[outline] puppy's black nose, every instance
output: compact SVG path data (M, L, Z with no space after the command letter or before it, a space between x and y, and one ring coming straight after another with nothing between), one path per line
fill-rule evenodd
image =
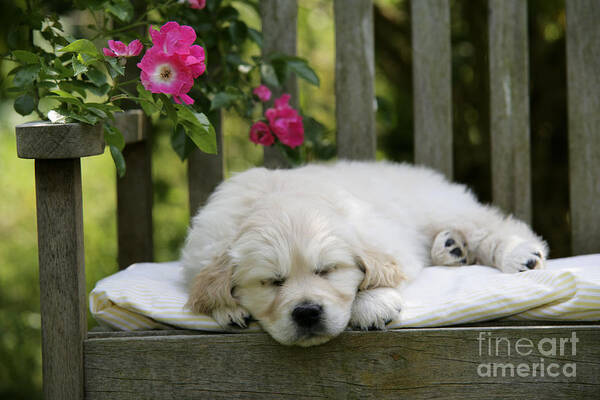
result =
M293 320L300 326L305 328L309 328L315 325L320 321L323 309L321 305L313 303L305 302L300 304L293 310L292 315Z

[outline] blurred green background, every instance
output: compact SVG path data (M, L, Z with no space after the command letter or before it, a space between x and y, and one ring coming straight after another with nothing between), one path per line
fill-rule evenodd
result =
M14 112L7 90L11 79L5 75L12 68L6 60L0 60L0 399L41 399L41 350L33 162L16 158L14 126L26 120ZM569 239L566 112L565 23L564 0L529 0L532 168L533 174L534 229L549 241L552 257L568 256L571 252ZM452 0L451 5L454 147L455 179L472 187L480 199L487 202L491 201L487 35L487 0ZM408 0L375 0L375 20L378 157L401 161L412 161L412 80L410 38L410 6ZM106 154L82 160L87 290L91 290L97 280L116 271L115 171L110 155ZM308 59L321 78L321 85L318 89L300 81L300 105L305 113L318 119L334 132L334 47L333 2L329 0L299 0L298 54ZM159 131L153 150L155 250L156 261L176 260L187 229L188 217L185 166L170 148L168 135ZM233 115L226 115L224 120L226 169L228 174L262 163L262 150L247 140L248 127ZM0 54L7 53L7 39L22 0L14 2L3 0L0 18ZM65 16L66 20L76 21L80 16L70 11L70 0L49 0L48 5ZM251 27L260 29L259 17L250 8L240 3L236 5ZM256 54L258 49L249 47L248 54Z

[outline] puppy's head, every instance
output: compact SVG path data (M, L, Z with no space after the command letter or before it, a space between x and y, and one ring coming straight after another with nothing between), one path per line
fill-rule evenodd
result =
M308 207L301 202L293 204L276 201L254 210L241 226L238 236L229 247L226 256L220 257L214 269L205 269L196 281L201 286L192 290L203 294L195 297L194 310L215 314L221 308L233 309L236 304L248 311L274 339L283 344L306 346L321 344L341 333L348 326L354 300L358 290L381 286L394 286L401 277L400 273L389 273L398 268L394 265L389 265L389 260L377 256L377 252L365 250L364 246L358 244L350 226L344 217L328 211L327 207Z
M297 209L284 209L274 205L249 217L229 252L234 266L232 272L232 294L235 300L251 314L271 336L281 343L308 346L322 343L341 333L348 326L353 301L364 275L350 246L335 229L333 222L321 213L301 207Z

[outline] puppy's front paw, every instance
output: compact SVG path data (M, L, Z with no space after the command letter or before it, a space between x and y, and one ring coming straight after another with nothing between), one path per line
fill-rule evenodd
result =
M350 326L354 329L367 330L383 330L388 323L399 319L402 306L402 300L400 295L396 289L390 288L377 288L359 292L353 304L350 322Z
M431 256L432 264L438 266L458 266L472 264L473 262L472 256L468 249L466 240L463 234L454 230L447 230L439 233L434 240L431 251Z
M500 264L499 269L506 273L514 273L537 269L542 269L546 266L544 265L545 257L545 249L538 243L529 241L525 241L507 250Z
M248 311L241 307L226 307L224 308L219 308L212 311L212 316L220 326L226 329L231 330L244 329L248 328L249 324L254 320Z

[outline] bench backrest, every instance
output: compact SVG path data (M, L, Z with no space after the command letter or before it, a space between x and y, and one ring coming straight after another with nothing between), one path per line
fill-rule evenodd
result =
M529 75L527 11L527 0L489 0L489 53L492 192L493 203L529 223L532 217L529 94ZM595 0L568 0L566 4L567 28L567 62L570 200L573 254L600 252L600 23L600 3ZM427 165L442 172L450 179L453 175L453 154L450 19L450 0L412 0L411 5L415 163ZM373 7L372 0L335 0L335 84L338 157L348 159L374 159L376 146L375 124ZM119 264L124 267L134 262L152 259L152 239L149 147L137 139L124 150L130 176L119 181ZM296 29L298 5L296 0L260 0L263 22L263 51L265 55L275 52L296 54ZM195 213L223 177L222 130L218 128L219 156L213 156L196 152L191 155L188 165L191 215ZM263 163L268 167L282 167L286 165L276 150L266 148ZM291 77L284 88L297 102L297 82Z

